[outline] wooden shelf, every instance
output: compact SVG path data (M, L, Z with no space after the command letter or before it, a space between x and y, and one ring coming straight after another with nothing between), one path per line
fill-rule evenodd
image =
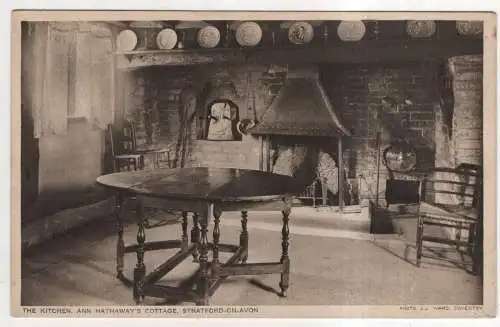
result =
M244 49L236 48L209 48L205 49L199 48L194 48L190 49L173 49L169 50L155 49L144 49L129 51L118 51L114 52L114 55L132 55L136 56L140 55L159 54L193 54L200 53L207 54L221 52L227 52L244 51Z
M231 48L198 49L152 50L142 50L127 52L118 52L114 53L117 59L117 68L124 70L135 69L154 66L179 66L224 63L246 63L265 64L276 63L285 64L305 62L322 63L363 63L417 61L424 61L463 55L479 54L483 53L483 39L454 38L447 40L392 40L388 41L376 40L370 40L358 42L346 42L333 46L326 47L316 46L279 47Z

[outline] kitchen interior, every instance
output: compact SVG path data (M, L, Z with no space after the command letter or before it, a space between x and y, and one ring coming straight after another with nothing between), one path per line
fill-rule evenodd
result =
M97 177L120 170L189 167L211 167L253 169L293 176L303 188L293 203L298 226L307 234L312 227L341 235L338 239L360 238L373 239L373 235L394 235L399 223L391 218L391 204L401 211L402 204L414 203L419 191L412 172L437 167L456 167L462 164L482 166L482 96L483 24L479 21L386 20L358 21L257 21L128 21L84 22L22 22L22 147L21 220L23 249L28 253L56 239L79 234L78 230L109 216L112 225L113 206L108 193L94 184ZM134 138L133 147L145 152L139 164L131 168L129 158L124 165L118 160L121 138L130 134ZM169 212L150 212L163 228L172 230L179 218ZM477 300L460 294L468 302ZM260 225L268 227L269 218ZM417 274L435 273L422 270Z

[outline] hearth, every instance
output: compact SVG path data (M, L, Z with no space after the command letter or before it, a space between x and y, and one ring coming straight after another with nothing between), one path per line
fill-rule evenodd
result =
M290 136L271 136L269 139L269 167L268 171L286 175L294 176L299 184L303 187L304 193L299 195L299 198L303 204L315 206L324 205L339 205L336 196L339 192L338 159L338 154L333 146L337 146L335 140L330 138L316 137Z
M308 66L289 68L286 81L282 88L256 126L249 130L251 134L259 136L262 143L262 169L286 175L294 176L305 191L297 197L313 205L337 205L342 208L344 204L344 172L342 160L342 139L352 135L342 122L340 116L336 113L326 92L321 83L317 66Z

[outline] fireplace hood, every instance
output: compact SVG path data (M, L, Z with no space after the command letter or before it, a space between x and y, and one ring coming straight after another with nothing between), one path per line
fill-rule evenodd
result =
M346 127L339 116L334 109L325 90L322 85L317 67L313 66L288 69L287 77L285 83L277 95L256 126L248 130L249 133L255 135L277 135L300 136L335 137L350 136L351 132Z

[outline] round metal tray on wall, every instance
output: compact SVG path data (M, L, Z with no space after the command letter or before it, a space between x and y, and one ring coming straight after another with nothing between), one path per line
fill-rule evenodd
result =
M337 33L339 38L343 41L352 41L350 42L360 41L364 36L366 32L366 27L363 21L341 21L337 28Z
M236 40L239 45L243 47L248 47L257 46L261 42L263 34L261 28L259 24L255 22L244 22L239 24L236 30Z
M159 49L165 50L169 50L174 49L178 42L178 37L177 33L174 29L170 28L165 28L158 33L156 37L156 43Z
M295 22L289 27L288 32L288 38L291 43L299 45L302 44L307 44L311 42L314 36L314 31L313 27L310 23L306 22Z
M392 172L409 172L416 166L417 162L417 153L414 147L409 144L405 142L395 142L384 150L383 155L383 160L386 167Z
M481 21L457 21L456 23L456 27L458 34L466 36L478 36L482 35L483 31L483 22Z
M436 25L435 21L429 20L411 20L406 23L406 31L409 36L416 38L424 38L433 36L436 32Z
M197 39L198 43L201 48L215 48L219 44L221 36L220 32L217 27L211 26L207 26L200 29L197 34Z
M130 29L126 29L128 30L124 30L119 33L116 39L116 47L117 51L124 52L136 50L135 49L138 43L138 38L136 33L132 30Z

